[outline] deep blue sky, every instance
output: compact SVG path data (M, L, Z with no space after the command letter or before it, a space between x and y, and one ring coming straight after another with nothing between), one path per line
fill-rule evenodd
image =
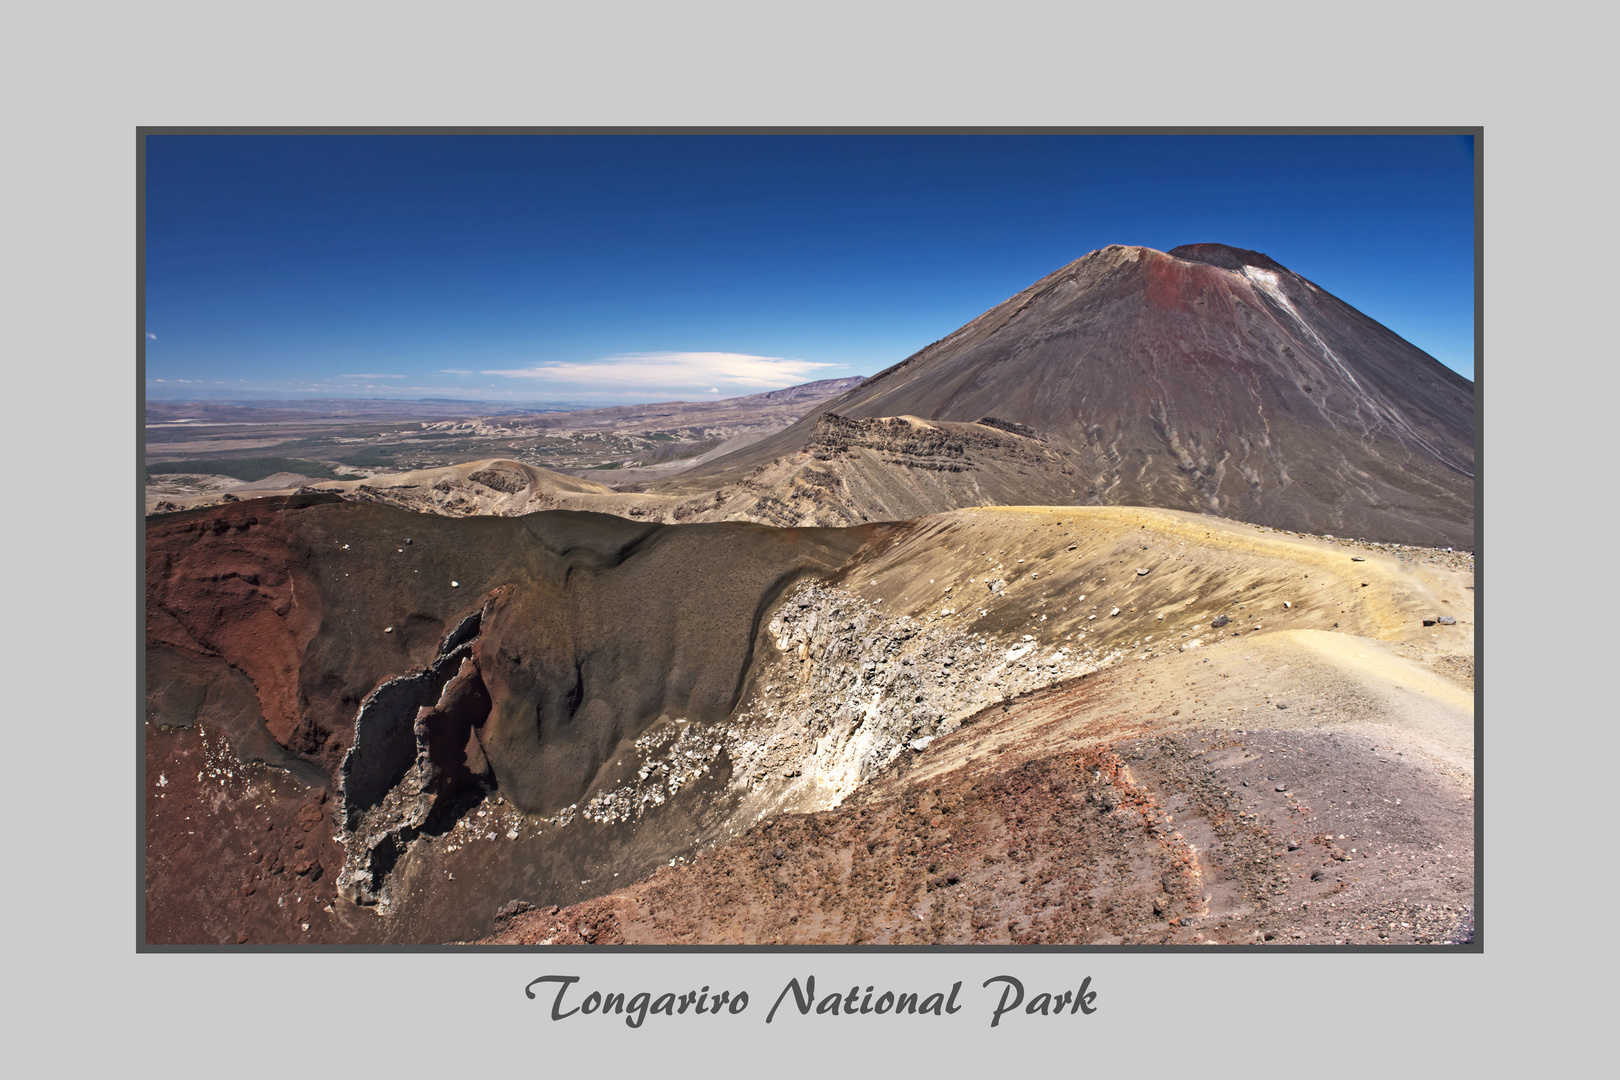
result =
M146 161L147 392L152 397L446 396L519 401L641 401L728 396L815 379L876 372L937 339L1059 266L1108 243L1173 246L1211 240L1262 251L1383 323L1466 376L1473 377L1473 144L1467 136L1111 135L242 135L150 135Z

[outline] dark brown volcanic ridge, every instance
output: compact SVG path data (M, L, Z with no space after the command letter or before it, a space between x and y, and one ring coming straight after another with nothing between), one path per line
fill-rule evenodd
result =
M615 755L653 726L719 721L735 709L752 663L764 611L804 573L829 574L884 530L779 530L747 522L665 527L602 514L560 511L517 517L446 518L316 494L154 517L148 522L146 559L148 764L155 800L184 797L192 774L225 787L259 769L255 790L308 789L316 831L308 838L312 852L330 838L347 856L321 860L342 895L365 904L385 900L382 878L418 834L442 834L490 792L525 813L547 815L570 808L600 777ZM148 848L149 924L195 935L208 918L196 879L209 872ZM441 939L467 930L440 910L422 917L450 920L421 932ZM262 865L263 850L248 843L243 873ZM202 904L194 920L175 915L173 904ZM590 831L573 830L576 848L598 842ZM338 797L332 815L319 810L329 786ZM205 864L225 857L181 843ZM671 798L664 818L691 809ZM701 826L679 827L684 847ZM649 849L641 857L666 860L672 852ZM274 816L250 829L277 832ZM578 860L578 852L551 853L553 861Z
M1086 255L775 435L649 490L690 495L733 483L716 500L727 513L767 520L876 521L980 503L1141 505L1194 511L1295 530L1471 548L1474 534L1474 385L1384 327L1263 254L1217 244L1194 244L1164 252L1116 245ZM964 436L922 455L883 453L884 434L872 422L907 416ZM1026 435L1028 446L975 446L996 429ZM884 489L921 491L894 505ZM781 472L816 472L808 485Z

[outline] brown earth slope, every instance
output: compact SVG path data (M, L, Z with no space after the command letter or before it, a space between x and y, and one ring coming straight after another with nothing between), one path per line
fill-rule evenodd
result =
M1206 534L1199 518L1148 511L1033 509L973 512L990 538L1025 552L1020 595L1005 587L972 624L1034 630L1039 648L1012 647L1014 674L987 673L1000 698L895 756L882 772L838 797L837 756L819 748L801 762L819 771L824 795L797 813L776 814L652 877L583 903L508 913L489 943L1055 944L1438 944L1468 939L1473 898L1472 581L1466 563L1442 552L1316 541L1223 523ZM922 618L966 584L945 561L904 570L929 537L918 529L861 569L865 595ZM1050 646L1079 636L1069 612L1038 600L1072 596L1086 582L1113 591L1101 606L1114 662L1071 676ZM906 650L913 667L943 679L971 648ZM816 693L791 690L771 702L793 719L813 712ZM1111 555L1129 554L1127 577L1104 582ZM837 666L839 646L829 641L820 650Z
M907 784L949 788L976 817L973 874L1006 890L991 915L1025 904L998 821L1058 812L1051 830L1016 845L1051 870L1073 867L1063 921L1023 923L1005 935L1138 940L1167 873L1223 881L1219 854L1190 834L1173 843L1149 818L1107 815L1194 798L1217 839L1227 816L1294 811L1215 805L1236 772L1195 776L1149 737L1208 738L1289 730L1288 752L1321 755L1320 776L1350 775L1341 747L1395 747L1409 783L1370 761L1356 783L1388 786L1419 834L1453 849L1471 785L1471 703L1458 679L1472 673L1471 558L1426 549L1325 540L1185 514L1117 508L1001 508L849 530L783 530L750 524L668 526L569 512L457 519L306 495L151 518L147 528L147 928L150 941L445 941L489 934L509 900L541 907L589 902L699 851L725 852L770 820L791 831L867 806L888 817L890 870L871 862L862 881L901 897L929 844L969 842L908 834ZM797 899L766 919L738 892L725 935L788 936L793 912L826 939L854 918L842 826L828 832L823 885L796 876ZM1254 897L1191 884L1164 887L1178 918L1234 918ZM959 923L956 911L926 940L1002 940L1002 923ZM1339 822L1312 796L1318 827L1395 835L1382 818ZM1356 916L1365 925L1391 892L1369 878ZM669 906L677 939L710 934ZM1053 809L1078 799L1090 808L1072 819ZM701 876L679 887L729 895ZM986 761L1005 779L965 778ZM893 896L883 910L923 919Z

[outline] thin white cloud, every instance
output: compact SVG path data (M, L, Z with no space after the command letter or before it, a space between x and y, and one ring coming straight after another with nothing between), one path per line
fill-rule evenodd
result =
M440 373L460 375L469 375L473 374L472 370L462 369L440 369Z
M344 373L339 377L346 378L373 379L402 379L407 377L402 374L352 373Z
M714 352L662 352L619 355L590 362L556 362L539 364L529 368L484 370L481 374L605 388L623 386L658 388L689 387L716 393L724 382L736 387L774 389L812 380L818 370L836 365L795 359Z
M151 340L156 340L157 336L155 333L148 331L145 336Z

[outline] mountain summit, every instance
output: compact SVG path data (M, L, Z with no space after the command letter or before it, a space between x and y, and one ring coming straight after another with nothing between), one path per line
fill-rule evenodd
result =
M1116 244L1093 252L1053 272L947 336L816 409L781 433L681 477L664 490L691 492L735 480L764 498L772 520L833 523L901 517L984 503L1141 505L1196 511L1290 529L1422 544L1472 547L1474 526L1474 385L1364 314L1262 253L1207 242L1161 251ZM725 505L727 513L760 516L756 508ZM813 483L786 475L814 471Z

